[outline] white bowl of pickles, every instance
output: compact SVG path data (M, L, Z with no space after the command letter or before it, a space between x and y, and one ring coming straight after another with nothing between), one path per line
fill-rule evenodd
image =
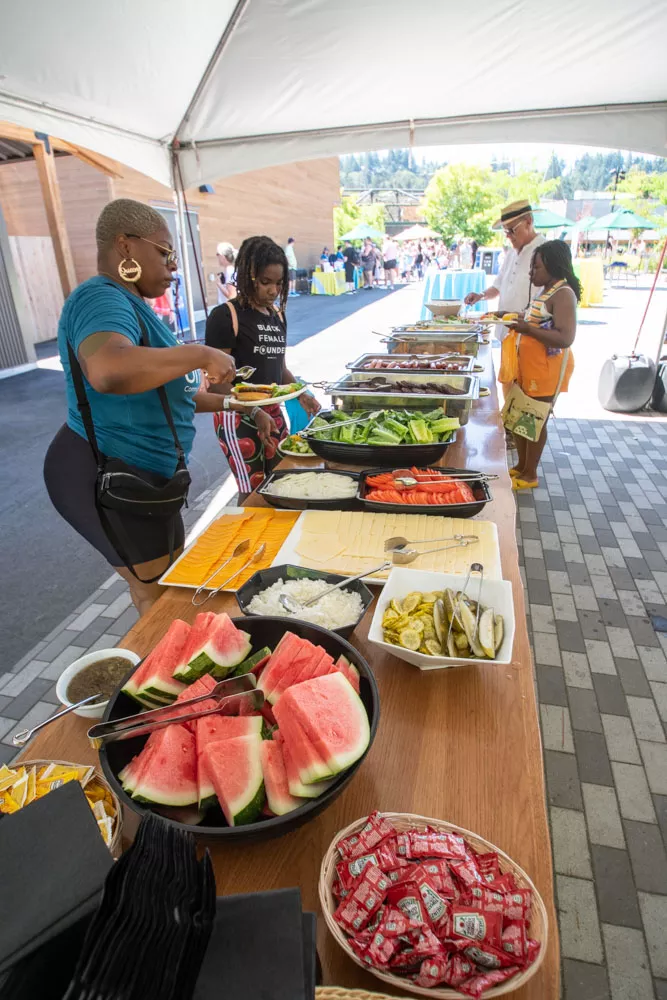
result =
M422 670L442 669L465 664L491 664L506 665L511 663L515 629L515 620L511 582L484 578L480 586L480 576L471 575L464 595L465 576L394 567L391 572L378 600L369 631L369 641Z

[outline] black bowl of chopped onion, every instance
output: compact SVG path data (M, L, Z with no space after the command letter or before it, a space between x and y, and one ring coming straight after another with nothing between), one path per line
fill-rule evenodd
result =
M284 592L299 601L291 585L298 581L317 581L329 586L342 582L347 578L343 575L287 564L259 570L236 592L237 601L243 614L250 616L280 615L290 619L304 620L328 629L345 638L350 636L363 618L375 595L361 580L353 581L305 610L311 617L305 618L298 614L291 615L278 603L278 594ZM356 608L351 608L355 619L340 625L335 624L341 620L339 614L345 611L343 603L353 603L347 595L357 595ZM254 610L249 609L253 601L257 598L262 600L262 594L282 580L284 585L263 598L263 604ZM316 591L314 587L300 599L305 600L315 596Z

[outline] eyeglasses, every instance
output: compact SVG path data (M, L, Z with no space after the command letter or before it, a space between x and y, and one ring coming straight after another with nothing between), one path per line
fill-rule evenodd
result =
M516 230L519 226L525 222L525 219L520 219L514 226L508 227L503 227L504 234L507 236L513 235Z
M178 266L178 257L177 252L170 248L143 237L132 234L125 234L130 238L139 239L156 247L162 252L165 257L165 261L168 266L174 265Z

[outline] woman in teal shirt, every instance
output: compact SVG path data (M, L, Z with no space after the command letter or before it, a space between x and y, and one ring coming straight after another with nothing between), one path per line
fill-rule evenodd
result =
M81 284L66 301L58 328L59 353L65 374L68 409L67 421L56 435L46 454L44 473L48 494L59 513L108 560L118 573L128 581L133 601L143 615L161 593L156 581L183 546L184 532L180 513L168 519L135 516L124 511L106 511L101 521L96 501L97 464L78 407L68 351L72 349L79 363L99 451L104 456L121 460L161 485L173 476L178 462L175 444L157 389L164 387L176 434L186 458L191 449L195 431L193 420L195 411L215 412L230 404L227 397L203 391L199 371L204 370L211 383L231 383L236 372L232 358L221 351L201 344L180 345L144 300L164 295L178 266L166 221L157 211L136 201L121 199L108 203L97 221L98 275Z

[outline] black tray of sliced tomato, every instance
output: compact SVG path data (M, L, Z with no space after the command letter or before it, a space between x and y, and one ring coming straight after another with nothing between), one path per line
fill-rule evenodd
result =
M384 513L394 513L398 510L403 510L407 513L446 516L465 518L476 516L492 498L486 475L478 471L444 467L421 466L417 467L389 469L385 468L366 470L360 476L358 497L366 510Z

